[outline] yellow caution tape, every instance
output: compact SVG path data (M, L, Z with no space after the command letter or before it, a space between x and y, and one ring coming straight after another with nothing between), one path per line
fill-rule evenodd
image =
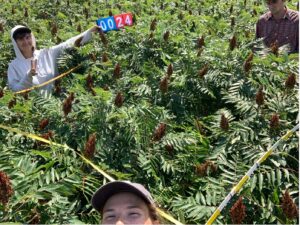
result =
M60 147L71 149L69 146L60 144L46 139L30 133L24 132L18 129L9 127L4 125L0 124L0 128L7 130L7 131L15 133L20 134L27 137L31 139L37 140L48 144ZM110 181L114 181L116 180L88 159L82 155L75 151L83 160L86 163L92 167ZM183 225L182 223L177 220L160 209L158 208L156 208L157 212L163 217L169 221L172 222L177 225Z
M80 153L79 155L85 162L91 166L97 171L100 173L110 181L115 181L115 179L106 173L92 162L88 159L82 155Z
M0 128L4 129L11 132L17 133L32 139L36 140L52 145L65 148L69 146L66 145L62 145L51 141L44 138L38 136L34 134L24 132L19 130L15 128L8 127L4 125L0 124Z
M20 94L28 92L38 88L42 87L51 83L54 81L59 79L69 74L80 67L81 66L83 65L81 64L80 64L76 66L66 72L59 75L43 83L32 87L27 89L16 92L14 93L16 94Z
M160 209L158 208L156 208L157 211L160 215L161 216L168 220L169 221L177 225L183 225L183 224L175 219L171 216L166 213Z
M247 175L248 173L251 174L258 168L258 166L254 167L253 165L248 172L246 174L239 182L232 190L234 191L231 191L232 194L227 195L226 198L216 210L206 223L206 225L211 225L219 215L220 214L222 210L220 210L219 209L221 205L223 207L220 209L223 209L234 195L235 194L239 191L246 181L251 178ZM276 147L280 144L280 142L284 140L284 141L288 140L289 136L290 138L294 132L298 129L299 129L299 124L297 124L293 129L289 131L282 137L266 152L264 154L255 164L260 164L268 158Z
M249 178L249 176L247 175L245 175L234 188L235 193L239 192L239 191L244 184Z
M273 152L273 148L272 148L268 150L257 162L260 164L266 160L271 154Z
M220 214L221 212L218 208L209 219L206 224L209 225L211 225Z
M286 140L284 141L288 140L293 133L294 132L290 131L288 133L287 131L287 135L286 133L282 138L282 140Z

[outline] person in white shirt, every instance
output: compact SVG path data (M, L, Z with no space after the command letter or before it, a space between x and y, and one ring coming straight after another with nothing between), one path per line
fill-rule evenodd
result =
M43 83L53 78L58 75L57 63L57 59L62 51L67 48L73 47L76 41L80 41L81 46L90 40L92 36L92 32L96 32L100 29L98 26L94 26L88 30L58 45L52 47L39 50L36 49L36 43L34 35L28 27L17 25L11 31L11 38L16 56L16 57L9 65L7 74L8 76L8 85L11 90L15 92L23 90ZM40 88L40 93L48 95L51 91L53 86L53 82Z

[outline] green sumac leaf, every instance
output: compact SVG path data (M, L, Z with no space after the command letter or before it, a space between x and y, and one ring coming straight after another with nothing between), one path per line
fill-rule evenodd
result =
M279 189L275 188L272 195L273 202L276 204L279 204L279 199L278 190Z
M261 191L263 186L264 178L262 173L261 172L258 176L260 177L258 177L259 185L259 190Z
M44 158L46 160L51 158L51 153L49 152L35 150L31 150L31 152L33 155L40 156Z
M275 171L272 170L271 173L271 180L273 185L275 185L276 180L276 176Z
M251 191L252 193L255 188L257 184L257 175L254 175L251 180Z
M276 173L277 177L276 175L277 180L277 184L280 186L282 182L282 174L280 169L278 168L276 169Z
M284 173L284 177L286 178L289 183L290 180L289 171L287 169L283 169Z

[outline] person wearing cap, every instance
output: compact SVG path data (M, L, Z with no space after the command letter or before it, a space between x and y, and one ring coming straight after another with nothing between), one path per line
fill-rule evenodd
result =
M33 86L41 84L53 78L58 75L57 64L57 59L62 51L67 48L74 46L77 40L81 46L91 39L92 33L100 29L96 26L95 26L84 32L58 45L52 47L39 50L36 49L36 41L31 29L25 26L17 25L11 31L11 38L16 57L9 65L7 75L8 73L8 85L11 90L15 92L29 88ZM40 88L40 93L48 93L51 91L53 84L49 84Z
M140 184L127 181L115 181L106 184L101 187L96 191L92 197L91 204L101 215L102 220L102 224L116 224L120 225L125 224L159 224L159 219L156 210L155 204L153 199L150 193L146 190L144 186Z
M261 16L256 25L256 38L263 38L263 42L267 47L271 47L275 45L278 47L289 44L289 53L299 53L299 13L296 11L287 8L285 4L285 0L265 0L266 5L267 4L269 11Z

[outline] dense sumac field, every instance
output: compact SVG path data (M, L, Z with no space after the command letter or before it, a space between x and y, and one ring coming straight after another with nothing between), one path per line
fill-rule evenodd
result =
M100 218L90 204L91 194L107 180L78 155L82 154L115 179L129 180L143 183L151 192L159 206L184 224L204 224L232 188L263 153L290 129L295 126L298 112L298 54L287 55L282 49L264 49L260 40L255 40L255 24L261 14L267 10L263 0L221 0L159 1L151 0L129 1L80 1L42 0L8 1L0 0L0 124L33 134L70 147L66 148L40 142L0 128L0 222L37 223L98 223ZM299 185L298 136L294 134L291 138L279 146L254 174L216 220L218 224L232 223L240 220L244 223L274 224L281 223L298 223L298 191ZM28 25L36 36L38 49L55 45L91 27L98 18L130 11L134 16L134 26L100 35L96 33L87 45L66 50L59 58L59 69L61 74L82 62L82 67L57 82L51 96L43 97L36 90L24 95L15 95L7 87L7 64L15 57L10 37L10 29L18 24ZM286 1L290 9L296 9L297 1ZM243 213L235 213L242 209Z

